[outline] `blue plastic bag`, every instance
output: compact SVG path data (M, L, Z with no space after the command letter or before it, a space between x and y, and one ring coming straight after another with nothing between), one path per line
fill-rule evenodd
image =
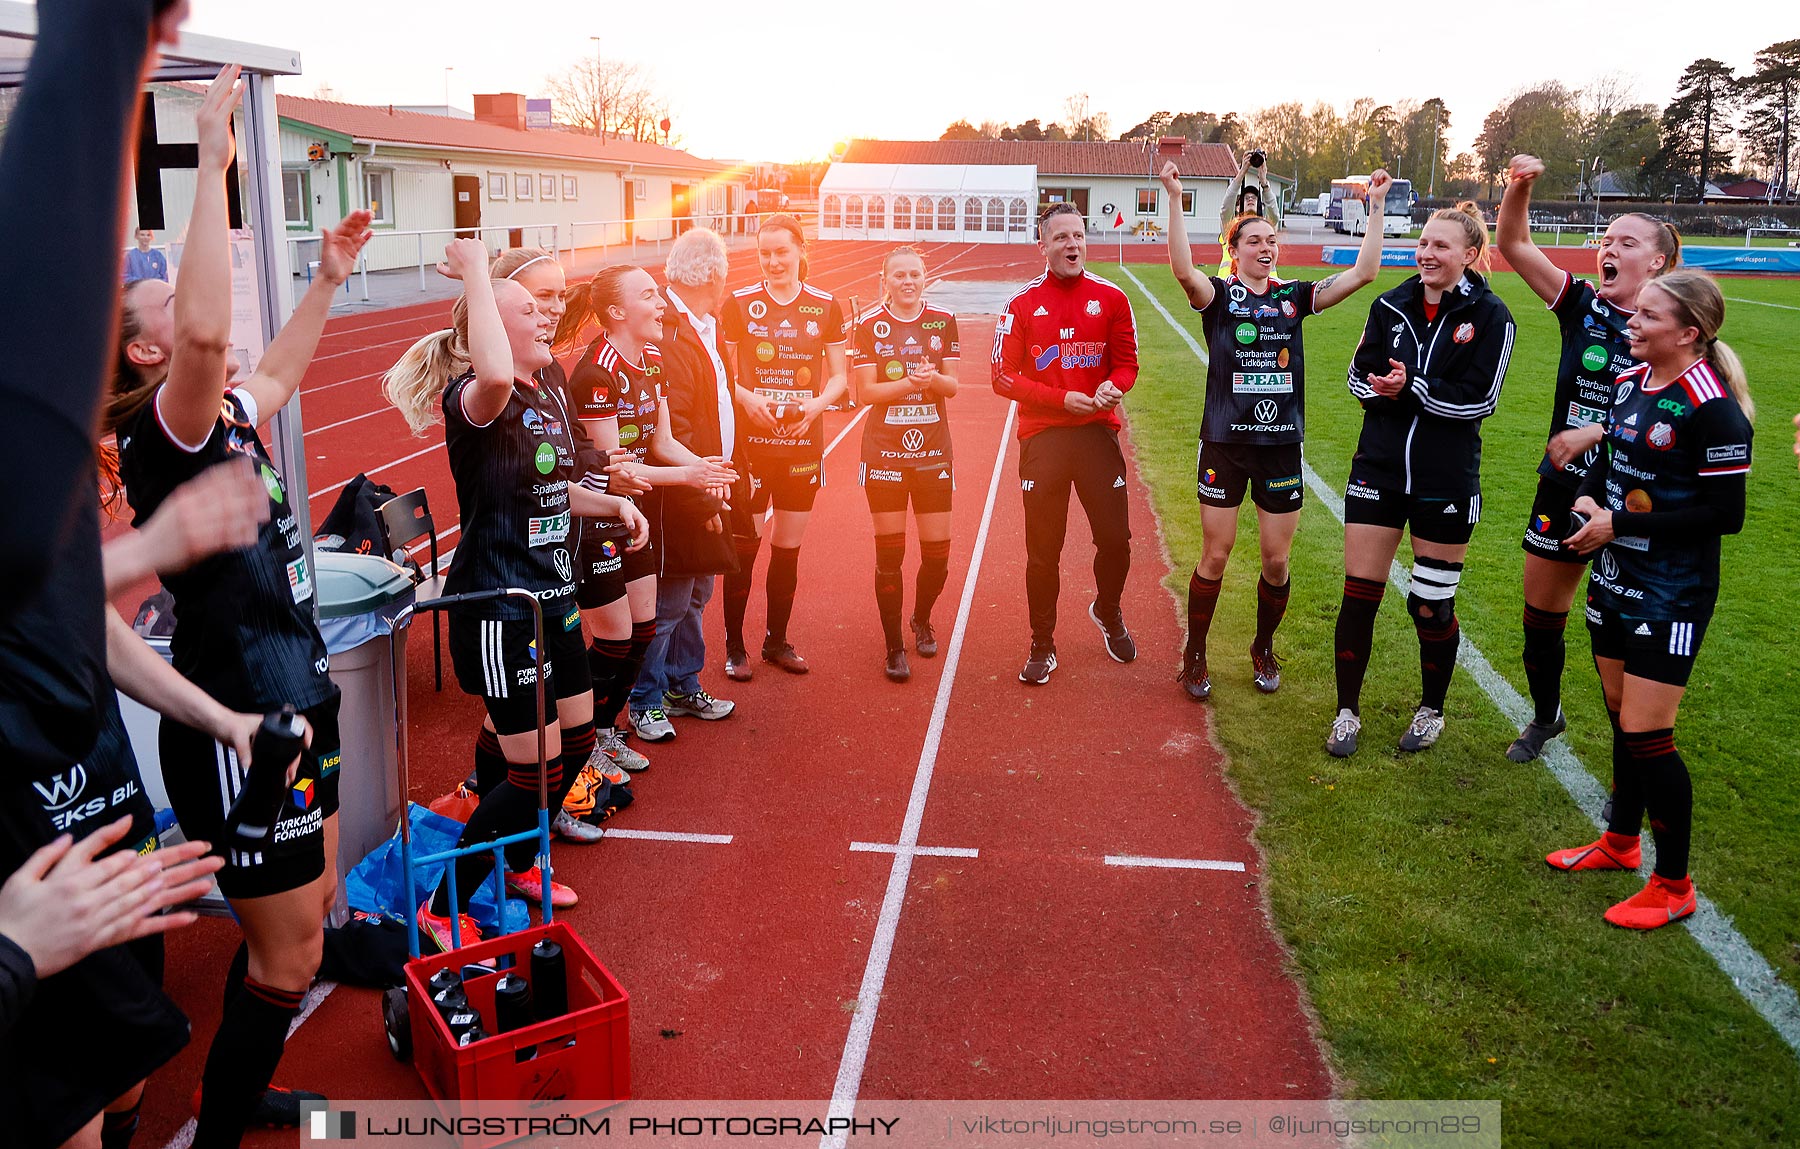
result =
M374 849L344 880L349 907L360 912L401 914L415 910L438 885L445 871L444 862L415 867L410 892L404 877L399 833ZM495 884L490 869L473 898L469 911L487 939L525 929L530 925L528 903L516 897L505 900L505 927L496 929L501 919L496 907ZM412 854L415 859L455 848L465 825L433 812L417 803L408 803L408 814L411 824Z

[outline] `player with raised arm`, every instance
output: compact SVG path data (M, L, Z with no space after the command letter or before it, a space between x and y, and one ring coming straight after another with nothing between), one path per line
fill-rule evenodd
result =
M1454 608L1470 537L1480 517L1481 421L1497 407L1516 331L1508 308L1473 268L1486 262L1488 233L1474 204L1433 212L1416 243L1418 273L1375 299L1349 370L1348 387L1364 408L1364 420L1345 495L1345 585L1335 637L1338 708L1325 749L1339 758L1356 752L1361 727L1360 694L1371 651L1375 620L1400 540L1410 532L1414 561L1407 607L1418 636L1422 690L1417 710L1398 744L1401 751L1420 751L1436 743L1444 728L1444 702L1454 669L1460 634Z
M951 439L945 401L957 393L960 356L956 316L924 302L926 275L923 257L909 245L890 250L882 265L883 301L859 318L851 358L857 393L871 409L863 435L860 474L874 525L876 599L886 645L885 674L896 683L911 678L902 630L906 509L910 500L917 521L921 556L910 623L915 649L923 658L935 657L938 647L930 613L947 580L953 486Z
M1169 199L1169 266L1193 309L1202 313L1208 352L1205 405L1197 457L1197 487L1203 534L1203 553L1190 578L1187 603L1188 635L1179 681L1190 698L1203 701L1212 691L1206 643L1226 567L1236 539L1240 508L1247 486L1256 509L1261 553L1256 632L1250 649L1253 683L1266 694L1280 688L1280 670L1272 639L1285 613L1290 591L1289 559L1304 497L1301 456L1304 427L1305 369L1301 330L1307 318L1341 302L1377 278L1383 240L1378 229L1365 233L1353 268L1315 281L1287 281L1273 278L1279 247L1275 227L1256 213L1239 215L1224 230L1233 270L1226 278L1208 276L1195 268L1181 208L1179 171L1171 161L1160 172ZM1384 193L1391 179L1384 169L1371 175L1371 194Z
M763 280L732 294L721 316L726 362L735 381L735 396L745 419L741 426L751 494L734 507L733 526L739 569L725 578L726 674L737 682L753 676L742 629L760 538L760 518L772 501L774 510L769 566L766 576L767 616L761 658L792 674L805 674L809 668L787 637L796 589L799 551L814 502L824 482L822 415L847 395L845 317L836 298L805 283L805 242L800 223L788 214L764 217L759 226L756 249Z
M1653 829L1657 856L1653 874L1639 893L1605 911L1605 921L1625 928L1654 929L1694 914L1697 899L1688 872L1693 800L1688 768L1673 739L1678 709L1718 598L1722 536L1739 532L1744 522L1754 411L1741 361L1717 336L1726 311L1717 283L1697 272L1677 271L1645 283L1628 324L1631 352L1641 363L1618 378L1607 418L1603 453L1591 465L1572 506L1587 521L1564 542L1579 553L1594 555L1586 611L1597 673L1615 726L1614 789L1606 832L1592 843L1546 855L1547 864L1562 870L1636 869L1641 863L1640 828L1646 813Z
M1531 238L1528 207L1532 188L1545 166L1536 156L1518 155L1511 160L1510 178L1499 209L1496 241L1501 253L1557 318L1562 340L1547 445L1539 465L1537 490L1521 544L1526 554L1524 566L1523 662L1534 709L1533 717L1507 751L1509 760L1523 763L1537 758L1548 741L1566 729L1561 704L1561 680L1565 662L1564 632L1572 601L1585 576L1588 559L1564 545L1574 493L1599 453L1615 377L1635 365L1626 328L1642 287L1678 266L1681 239L1673 226L1639 213L1623 214L1610 223L1595 254L1595 284L1587 283L1556 267Z

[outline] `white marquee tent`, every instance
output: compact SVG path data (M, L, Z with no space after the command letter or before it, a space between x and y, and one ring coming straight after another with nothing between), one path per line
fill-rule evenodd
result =
M1034 243L1032 221L1038 195L1035 165L934 165L833 163L820 185L820 239L1013 243Z

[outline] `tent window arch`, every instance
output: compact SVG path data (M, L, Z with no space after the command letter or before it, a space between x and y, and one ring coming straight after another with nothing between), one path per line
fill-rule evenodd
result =
M994 197L988 200L986 231L1000 233L1006 232L1006 204L1002 197Z
M886 204L882 195L871 195L867 202L867 225L872 230L877 230L885 227Z
M938 197L937 224L937 230L949 232L956 230L956 203L953 197L947 196Z
M901 195L895 198L893 213L893 226L895 230L910 230L912 226L912 202L909 196Z
M935 228L935 199L930 196L919 196L916 202L916 229L921 232L929 232Z
M978 232L982 230L984 203L982 197L969 197L964 203L964 231Z
M821 226L827 228L837 228L842 226L841 216L842 212L840 197L834 194L823 197Z
M1013 198L1008 205L1008 231L1012 233L1025 233L1028 228L1028 208L1027 201L1022 198Z
M863 201L861 197L856 195L846 197L844 215L844 227L850 229L860 229L863 225Z

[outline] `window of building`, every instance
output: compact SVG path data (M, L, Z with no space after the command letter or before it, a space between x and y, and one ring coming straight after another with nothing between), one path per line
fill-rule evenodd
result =
M515 200L520 201L527 201L533 199L534 182L531 173L514 173L514 184Z
M944 196L938 198L937 225L937 230L949 232L956 230L956 204L953 197Z
M562 200L567 201L574 201L578 199L578 177L571 175L564 175L562 181Z
M1007 229L1009 233L1026 233L1029 228L1029 206L1025 198L1013 198L1008 205L1008 225Z
M885 228L885 201L883 196L877 195L869 197L867 207L867 226L872 230L877 230Z
M844 216L844 227L851 229L861 229L863 225L863 202L861 197L853 195L846 198Z
M988 200L986 215L986 230L993 233L1004 233L1006 229L1007 208L1006 201L1001 197L994 197Z
M1194 190L1190 189L1184 189L1182 193L1182 213L1186 216L1193 216L1195 213L1196 194Z
M311 228L311 203L310 172L304 169L282 171L284 211L287 226L291 228Z
M503 201L508 199L508 177L505 173L489 172L487 176L488 199Z
M541 201L552 201L556 200L557 180L555 174L543 173L538 176L538 196Z
M839 196L832 194L824 197L822 207L821 226L827 228L840 228L842 224L842 204Z
M393 179L391 171L375 169L364 171L364 186L367 208L372 215L371 224L392 225L394 221L392 212L391 195Z
M1136 193L1136 215L1155 215L1158 209L1158 189L1152 188L1137 188Z
M895 198L893 213L893 226L895 230L910 230L912 226L912 203L910 197L902 195Z
M971 197L964 201L963 220L963 227L965 231L978 232L982 230L983 222L984 200L979 197Z

